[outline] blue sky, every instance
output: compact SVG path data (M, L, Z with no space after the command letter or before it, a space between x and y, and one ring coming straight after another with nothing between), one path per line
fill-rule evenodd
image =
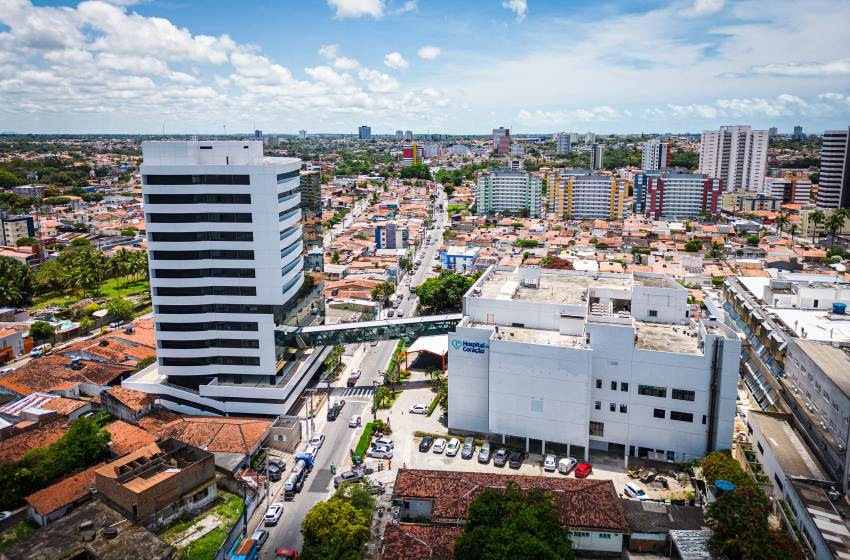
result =
M326 132L353 133L360 124L369 124L376 134L405 130L485 135L495 126L510 126L516 133L587 132L695 132L731 123L788 131L799 123L810 134L850 125L850 38L846 32L850 1L833 0L787 0L562 1L520 0L380 0L176 1L92 0L84 2L0 0L0 130L41 133L156 133L164 126L167 133L247 132L256 127L267 133Z

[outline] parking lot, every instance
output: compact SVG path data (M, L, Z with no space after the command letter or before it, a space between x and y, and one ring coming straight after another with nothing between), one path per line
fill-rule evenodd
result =
M384 411L378 412L378 418L390 421L393 432L389 437L395 442L394 455L390 465L395 469L405 465L409 468L435 470L452 470L464 472L485 472L534 476L575 477L572 472L568 475L543 470L543 454L535 453L528 454L519 468L496 467L491 459L486 465L477 461L480 446L476 446L475 453L471 459L463 459L460 453L452 458L443 453L420 452L418 448L421 438L413 435L416 431L441 435L450 440L446 426L442 422L439 408L430 416L409 413L410 407L417 404L429 405L436 394L423 373L414 372L409 385L415 388L405 389L394 405L391 413ZM624 466L622 457L603 452L591 451L589 461L593 468L590 478L613 480L617 493L622 494L626 482L634 482ZM389 462L383 459L384 470L378 472L377 466L378 460L366 458L366 466L375 470L371 478L390 484L396 479L394 470L388 470ZM668 499L671 492L655 491L647 485L636 481L652 498ZM502 445L498 438L493 444L492 454ZM670 465L674 470L678 466ZM371 418L364 419L367 423Z

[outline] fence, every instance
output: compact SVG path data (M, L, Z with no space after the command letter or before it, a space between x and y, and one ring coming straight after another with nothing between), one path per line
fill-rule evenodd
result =
M246 520L250 522L252 515L261 501L261 499L258 494L248 495L247 503L243 503L243 514L240 515L227 537L214 558L214 560L225 560L225 558L242 534Z

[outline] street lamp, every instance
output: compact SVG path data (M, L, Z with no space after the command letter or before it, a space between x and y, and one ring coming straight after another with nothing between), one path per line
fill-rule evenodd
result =
M376 419L377 407L377 389L381 383L377 380L373 380L372 384L374 388L373 395L373 423Z

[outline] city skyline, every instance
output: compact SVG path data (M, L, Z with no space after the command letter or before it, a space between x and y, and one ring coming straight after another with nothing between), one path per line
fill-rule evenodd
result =
M416 133L484 134L502 125L516 133L592 130L601 133L699 132L737 123L789 132L799 124L808 135L846 127L850 117L850 40L840 29L850 18L850 4L828 0L813 0L804 11L792 0L774 1L769 12L757 1L699 0L594 3L580 0L565 9L560 3L531 0L491 0L459 4L393 0L331 0L280 7L248 2L237 18L226 8L208 4L123 0L81 2L0 0L0 129L25 133L121 133L214 134L261 129L269 133L318 132L356 134L358 126L369 125L376 136L411 129Z

